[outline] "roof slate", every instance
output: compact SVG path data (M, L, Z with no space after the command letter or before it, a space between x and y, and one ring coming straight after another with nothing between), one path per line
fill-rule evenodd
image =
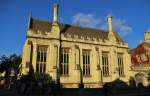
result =
M90 38L103 39L108 39L108 32L103 30L90 28L86 28L78 26L66 24L59 24L60 30L62 34L66 35L68 34L72 36L72 37L76 35L80 37L83 36L81 37L88 38L86 37ZM53 22L47 21L46 21L34 19L31 17L30 16L29 29L31 29L35 31L39 30L42 31L46 31L50 32L51 31L52 23ZM117 40L122 41L123 41L116 32L115 35L117 39Z
M142 52L138 50L142 47L147 46L150 48L150 43L148 42L143 42L141 43L137 46L137 47L130 50L130 54L138 53L138 54L142 53ZM143 49L142 51L144 51ZM144 45L144 46L143 46L143 45Z

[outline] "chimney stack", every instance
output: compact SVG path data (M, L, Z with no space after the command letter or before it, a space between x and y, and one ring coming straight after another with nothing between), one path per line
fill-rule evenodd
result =
M108 30L109 32L113 32L113 28L112 21L112 16L110 15L107 17L108 21Z
M58 10L59 6L56 2L54 5L54 12L53 21L54 23L58 23Z

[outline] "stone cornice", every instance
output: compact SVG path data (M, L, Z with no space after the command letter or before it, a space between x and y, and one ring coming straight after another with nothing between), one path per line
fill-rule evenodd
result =
M73 40L61 40L61 42L69 42L76 43L87 44L99 46L111 46L112 47L113 46L119 48L123 48L128 49L128 47L126 46L121 46L120 44L120 46L116 44L117 45L109 44L107 43L109 42L105 42L101 43L103 42L96 43L92 42L86 42L88 41L84 42L86 41L81 41L77 40L79 41ZM54 38L40 37L31 36L27 36L27 38L32 38L41 39L54 40L58 40L58 41L61 39Z

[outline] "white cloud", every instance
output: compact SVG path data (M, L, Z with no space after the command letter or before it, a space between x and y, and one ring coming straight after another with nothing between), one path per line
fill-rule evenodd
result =
M124 36L130 34L128 33L132 32L132 27L127 24L125 20L118 18L113 18L113 25L114 31L118 32L120 36L121 35ZM104 22L101 26L102 29L107 30L108 30L108 26L107 28L108 25L106 21L105 24Z
M126 35L130 33L131 31L132 33L132 27L127 24L125 20L118 18L114 18L113 22L114 30L118 32L119 32L120 35Z
M74 15L72 21L73 24L79 24L81 26L85 27L89 27L96 28L101 22L102 21L101 18L97 18L95 15L91 14L88 14L78 13Z
M145 32L150 32L150 27L149 29Z
M107 25L108 27L107 20L105 19L99 18L97 17L93 14L86 14L82 13L78 13L74 15L72 19L72 23L76 25L79 25L83 27L89 27L96 28L100 28L104 30L108 30L108 29ZM125 36L129 34L131 31L132 33L132 27L128 25L126 21L122 19L118 18L113 18L113 27L115 31L119 33L119 35Z

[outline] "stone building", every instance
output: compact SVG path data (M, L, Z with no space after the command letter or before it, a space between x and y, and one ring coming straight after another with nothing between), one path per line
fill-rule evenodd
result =
M111 82L118 78L124 81L124 82L128 82L129 78L130 59L130 55L128 52L128 43L122 40L116 32L114 32L112 21L112 16L108 16L108 31L90 28L86 28L78 26L65 24L60 24L58 21L58 6L56 3L54 6L54 16L52 22L48 21L39 20L35 19L30 16L26 38L23 50L22 69L22 74L27 74L28 70L33 70L34 72L47 73L53 77L51 78L55 81L59 80L64 88L78 88L81 83L83 84L85 88L98 88L103 86L107 82Z
M134 77L138 87L139 82L140 83L141 83L145 86L146 86L150 85L148 83L150 68L150 32L145 32L144 35L144 40L140 42L136 48L130 50L131 56L131 61L132 65L131 66L131 70L133 77Z

